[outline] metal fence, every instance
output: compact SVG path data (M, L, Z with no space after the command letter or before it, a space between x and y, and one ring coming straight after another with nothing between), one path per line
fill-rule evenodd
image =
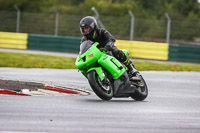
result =
M191 42L195 42L200 43L200 24L196 22L185 22L173 20L169 21L170 20L166 18L161 20L155 20L140 18L133 18L134 16L131 17L127 11L127 15L121 17L111 16L100 16L101 21L107 30L113 34L116 39L132 40L141 41L167 42L167 37L169 37L170 43ZM58 12L52 13L41 13L17 12L0 11L0 31L9 32L16 32L36 34L47 34L52 35L81 37L79 26L79 22L83 16L79 16L66 14L62 14Z

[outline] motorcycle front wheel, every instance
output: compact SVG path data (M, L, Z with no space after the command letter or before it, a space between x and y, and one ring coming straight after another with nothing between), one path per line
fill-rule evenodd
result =
M87 76L88 78L89 83L91 87L97 96L103 100L106 100L107 101L112 99L113 95L113 89L111 84L109 80L110 79L106 79L108 80L108 83L105 83L101 81L97 73L95 72L97 71L93 71L89 72Z

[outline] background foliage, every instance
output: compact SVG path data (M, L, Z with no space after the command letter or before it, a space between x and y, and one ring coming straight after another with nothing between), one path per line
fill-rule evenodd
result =
M136 40L159 41L165 41L167 20L165 16L166 11L168 13L172 21L171 26L171 40L175 40L173 41L176 42L176 40L195 41L195 38L200 38L200 3L196 0L30 0L0 0L0 31L9 31L14 32L16 23L16 9L13 7L16 3L20 9L22 13L21 17L20 32L32 33L41 34L54 34L55 9L57 9L60 14L59 29L59 35L76 36L81 36L79 30L79 21L83 16L94 15L93 10L92 12L91 7L95 7L98 11L101 17L101 20L107 29L118 39L129 39L130 21L130 17L127 10L131 10L134 14L135 18L135 36Z
M17 4L22 12L26 11L27 12L45 12L47 13L54 12L54 8L56 7L60 12L68 14L79 15L93 15L92 10L91 12L91 7L96 7L102 15L120 16L124 16L124 14L127 14L127 10L132 10L134 13L136 17L149 18L155 18L159 19L163 18L163 14L167 11L172 18L184 20L191 17L195 19L200 17L200 5L198 1L196 0L31 0L33 1L27 0L0 0L0 10L4 10L15 11L14 6L12 5Z

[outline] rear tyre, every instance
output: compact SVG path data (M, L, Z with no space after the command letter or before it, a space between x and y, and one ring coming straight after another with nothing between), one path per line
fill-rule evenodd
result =
M106 100L107 101L112 99L113 95L113 91L112 86L108 78L107 81L110 83L105 83L101 81L97 73L95 72L97 71L92 71L90 72L89 72L87 76L88 76L88 80L91 87L97 96L103 100Z
M137 101L143 101L145 98L146 100L146 98L148 95L148 89L145 81L141 75L141 81L138 81L137 83L138 85L136 90L134 94L131 95L132 98Z

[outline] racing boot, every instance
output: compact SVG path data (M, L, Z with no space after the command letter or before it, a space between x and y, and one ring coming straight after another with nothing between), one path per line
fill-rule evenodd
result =
M123 62L128 69L128 73L133 77L129 80L137 81L140 81L141 79L139 75L136 73L139 73L135 67L129 59L128 59L124 62Z

